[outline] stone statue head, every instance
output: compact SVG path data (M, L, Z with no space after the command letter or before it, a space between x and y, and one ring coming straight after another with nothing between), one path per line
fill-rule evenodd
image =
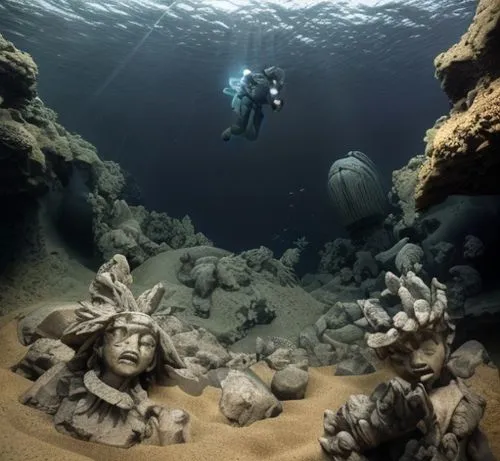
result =
M450 347L454 337L455 326L450 322L447 312L446 286L433 279L429 287L412 271L399 278L388 271L386 275L386 289L381 296L398 296L401 302L399 311L392 317L384 310L378 300L362 300L360 304L369 323L377 332L367 334L367 342L376 352L380 358L389 360L396 372L407 381L413 383L421 383L430 388L440 377L450 353Z
M127 260L122 255L116 255L101 267L90 285L90 301L81 302L75 313L76 319L63 332L61 341L75 349L76 353L68 362L54 366L41 379L43 384L34 386L20 397L23 403L42 409L53 415L56 429L64 433L86 440L122 447L129 447L147 438L161 445L185 442L189 434L189 415L182 410L163 407L148 399L147 387L153 383L166 384L166 380L175 369L186 368L167 333L162 329L152 315L159 305L164 292L161 282L135 299L129 287L133 283Z
M135 299L128 286L133 282L127 261L122 255L115 255L112 259L101 267L90 287L91 302L80 302L81 306L77 311L77 321L68 328L61 339L65 343L79 350L72 362L72 368L93 369L100 375L105 375L107 383L117 383L117 387L125 380L139 378L144 385L153 380L161 382L168 376L168 367L185 368L184 363L178 355L168 334L162 330L151 315L158 306L164 293L163 285L158 284Z
M447 356L447 348L443 334L427 330L408 335L388 348L387 353L390 362L397 374L409 382L414 383L420 382L427 386L431 386L441 375Z
M98 350L98 354L107 370L118 376L125 377L134 377L146 372L152 371L156 365L156 351L158 343L158 338L149 316L138 313L125 313L114 318L107 327L104 332L102 345Z

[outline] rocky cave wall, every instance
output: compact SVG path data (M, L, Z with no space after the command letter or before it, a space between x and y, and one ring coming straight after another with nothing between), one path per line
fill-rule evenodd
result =
M0 35L0 182L1 210L0 235L2 239L2 250L0 256L0 314L14 309L50 294L64 293L78 285L76 280L69 286L59 282L82 264L94 271L102 261L119 252L126 256L134 268L146 259L165 250L212 244L204 235L196 231L188 215L181 219L172 218L164 213L150 212L142 206L129 206L127 199L135 203L137 194L131 196L130 192L135 190L132 178L116 162L102 160L95 147L78 135L67 131L57 120L57 114L43 103L37 93L38 67L30 55L17 49L13 44ZM82 270L84 278L91 277L91 270L87 274Z

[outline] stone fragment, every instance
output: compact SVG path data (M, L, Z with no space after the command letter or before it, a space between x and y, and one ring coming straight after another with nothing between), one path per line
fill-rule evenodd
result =
M247 426L259 420L278 416L282 411L282 406L278 399L274 396L264 383L254 373L235 370L230 370L226 378L221 382L222 392L219 403L219 407L224 416L233 423L239 426Z
M274 375L271 384L271 389L274 395L280 400L298 400L304 398L309 378L308 372L300 369L292 365L290 365L278 371Z
M357 354L352 357L344 360L338 363L335 368L335 376L343 376L362 375L369 374L375 372L375 368L361 354Z

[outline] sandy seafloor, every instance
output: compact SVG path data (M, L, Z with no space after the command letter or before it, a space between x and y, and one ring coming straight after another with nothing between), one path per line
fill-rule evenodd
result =
M81 441L57 432L53 426L50 416L19 403L17 398L31 385L30 381L10 371L9 367L22 358L27 348L19 344L16 331L15 313L0 319L0 341L2 353L0 357L0 461L60 461L95 460L118 461L165 460L188 461L255 461L259 460L282 461L317 461L325 459L317 440L322 434L323 413L326 408L337 409L352 393L368 393L377 384L393 375L389 370L383 370L367 376L343 377L333 376L333 367L310 368L310 379L305 400L284 402L284 412L276 418L260 421L243 428L231 426L217 408L221 390L207 387L201 396L194 397L186 394L177 387L157 387L152 390L151 397L160 403L187 410L191 414L192 428L191 441L186 444L163 447L140 445L127 449L122 449ZM496 456L500 459L500 383L498 370L482 365L471 380L472 385L487 399L488 405L482 425L488 435ZM273 373L265 364L259 363L252 368L268 383Z

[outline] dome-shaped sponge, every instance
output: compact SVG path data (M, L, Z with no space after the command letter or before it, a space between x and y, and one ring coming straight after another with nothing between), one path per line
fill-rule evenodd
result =
M334 205L343 226L350 228L364 222L371 222L383 217L387 212L387 201L374 163L364 154L358 151L351 151L343 158L336 160L331 166L328 177L328 189Z

